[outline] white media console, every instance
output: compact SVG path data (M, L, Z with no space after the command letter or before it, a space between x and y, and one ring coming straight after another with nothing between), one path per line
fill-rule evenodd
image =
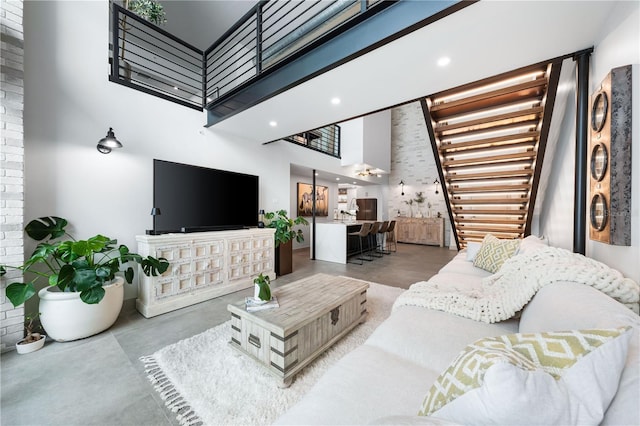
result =
M146 317L151 317L223 295L254 286L253 280L258 274L262 273L275 280L274 263L274 228L253 228L239 230L155 235L140 235L136 237L138 244L138 253L144 257L150 255L157 258L165 257L171 265L163 275L154 277L139 274L140 285L136 308Z

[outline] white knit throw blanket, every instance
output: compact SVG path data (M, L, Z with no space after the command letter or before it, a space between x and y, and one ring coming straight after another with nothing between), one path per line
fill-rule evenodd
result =
M484 279L480 288L466 291L453 291L432 282L419 282L414 284L395 301L393 309L405 305L420 306L447 312L478 321L493 323L511 318L527 304L541 287L556 282L576 282L594 287L637 312L640 298L640 286L631 279L623 277L621 273L600 262L560 248L548 247L530 253L517 255L508 259L497 273Z

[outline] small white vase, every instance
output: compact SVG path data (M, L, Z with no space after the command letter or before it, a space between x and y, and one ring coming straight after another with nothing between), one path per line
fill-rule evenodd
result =
M103 286L105 290L105 297L97 304L86 304L80 298L80 292L67 292L51 291L56 287L46 287L39 291L40 302L39 307L41 324L50 338L60 342L75 340L91 336L107 329L114 324L122 308L124 293L124 278L116 277L111 284Z
M21 343L24 339L17 343L16 344L16 349L18 354L25 354L33 352L41 349L44 345L46 339L46 335L41 335L42 338L36 341L30 343L22 344Z

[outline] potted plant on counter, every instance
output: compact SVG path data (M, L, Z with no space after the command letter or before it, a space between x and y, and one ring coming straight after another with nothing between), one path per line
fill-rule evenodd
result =
M18 269L32 277L31 281L10 283L6 288L6 296L14 306L18 306L35 295L36 291L35 283L40 279L45 279L49 285L38 292L40 299L39 311L41 323L50 338L60 341L74 340L92 335L107 329L115 322L122 307L124 280L132 284L135 270L129 265L124 272L124 279L116 275L123 264L130 262L138 263L145 275L160 275L167 270L169 263L163 258L146 257L130 252L126 245L117 245L117 240L98 234L86 240L76 240L66 232L67 220L62 218L50 216L36 219L28 223L25 230L29 237L40 242L28 260L22 266L0 265L0 276L5 275L7 268Z
M300 216L295 219L288 218L286 209L277 211L265 213L265 226L269 228L274 228L275 232L274 236L275 240L275 271L277 276L285 275L292 272L292 240L295 239L299 243L304 241L304 235L301 229L293 230L294 225L306 225L310 224L307 220Z

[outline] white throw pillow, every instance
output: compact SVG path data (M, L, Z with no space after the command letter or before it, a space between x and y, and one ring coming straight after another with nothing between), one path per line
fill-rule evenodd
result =
M598 424L602 419L617 390L619 379L625 363L630 336L629 327L621 328L557 332L514 334L482 339L467 347L439 377L433 385L425 399L419 415L430 415L462 424Z
M548 247L548 241L543 237L538 237L533 235L529 235L522 240L515 255L521 254L525 254L542 249L543 248Z
M482 244L478 242L468 242L467 245L467 249L466 260L473 262L475 258L480 249Z

